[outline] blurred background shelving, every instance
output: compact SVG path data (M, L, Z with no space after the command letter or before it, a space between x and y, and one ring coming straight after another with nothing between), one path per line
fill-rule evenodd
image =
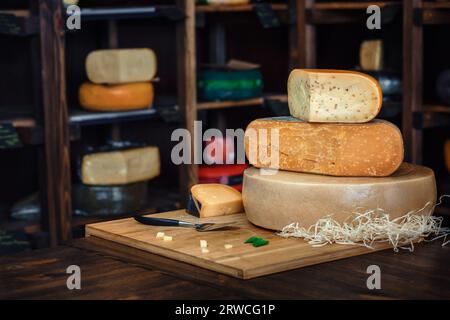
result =
M193 132L193 120L202 120L205 128L244 128L253 119L268 116L287 115L286 79L292 68L358 69L359 47L364 40L382 39L386 51L384 71L394 74L403 81L402 94L384 102L381 116L401 127L405 141L406 160L424 164L435 169L439 194L447 193L450 177L444 161L443 145L449 137L450 107L436 97L435 84L439 73L450 66L447 58L450 49L445 38L450 20L450 3L439 1L345 1L305 0L257 1L242 5L211 5L197 4L193 1L99 0L80 0L82 27L80 31L62 29L55 32L55 26L66 18L64 3L59 0L5 0L0 6L0 39L4 48L0 53L0 62L6 81L0 82L0 128L17 135L19 144L0 150L0 215L0 230L23 233L33 238L36 246L53 245L83 234L83 226L88 223L128 216L132 213L114 216L81 217L72 215L71 186L78 179L74 160L86 145L98 145L109 139L133 140L158 146L161 151L161 176L149 182L147 207L150 213L183 207L188 186L199 181L199 169L197 165L174 166L170 160L170 152L175 143L171 139L171 131L184 126ZM152 108L126 112L91 112L81 109L78 103L78 88L85 79L84 59L90 51L102 48L126 48L149 47L155 51L158 58L158 82L154 82L156 95ZM232 101L201 101L197 89L197 75L204 65L223 65L232 58L258 64L264 83L262 96ZM43 196L39 197L42 214L39 220L22 221L9 218L13 204L39 190ZM366 27L366 7L372 4L380 6L382 28L371 30ZM445 204L438 209L439 214L448 215L449 210Z

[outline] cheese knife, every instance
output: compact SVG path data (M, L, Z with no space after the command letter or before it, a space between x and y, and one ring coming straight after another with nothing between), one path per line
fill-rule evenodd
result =
M183 221L173 219L145 217L140 215L135 215L134 218L137 221L143 224L149 225L160 226L184 227L194 228L195 230L200 232L211 231L225 228L230 226L234 223L194 223Z

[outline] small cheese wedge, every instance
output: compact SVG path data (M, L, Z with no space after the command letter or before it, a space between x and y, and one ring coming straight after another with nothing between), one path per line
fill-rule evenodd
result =
M419 214L424 215L430 215L433 211L436 198L436 184L433 171L425 167L403 163L399 169L392 175L388 177L336 177L283 171L279 171L273 175L263 175L258 168L248 168L244 173L243 199L246 216L254 224L269 229L279 230L292 223L298 223L300 227L308 228L320 219L332 214L333 219L342 224L355 211L362 213L368 210L380 208L390 215L391 220L404 215L410 212L419 210L429 203Z
M148 82L134 83L119 85L100 85L86 82L79 87L79 103L82 108L92 111L125 111L149 108L153 102L154 92L153 85Z
M254 120L247 126L245 133L245 151L250 163L256 167L339 176L387 176L396 171L403 161L404 153L403 140L400 130L394 125L384 120L374 120L368 123L361 124L317 123L309 123L290 117L276 117Z
M230 186L221 184L198 184L191 187L192 198L199 204L200 210L199 217L208 217L225 215L239 213L243 212L242 196L240 192Z
M158 147L152 146L139 148L122 151L104 152L91 154L84 156L82 162L82 183L90 185L119 185L152 179L160 174L160 159Z
M363 41L360 47L359 57L360 61L360 66L363 70L374 71L378 71L382 70L383 66L383 45L382 40L366 40L368 41Z
M381 108L382 102L382 93L381 88L377 80L366 74L354 71L334 70L294 69L290 74L288 80L288 103L291 116L310 122L331 122L360 123L367 122L376 117Z
M113 84L135 82L150 81L155 76L157 68L157 63L156 56L153 50L146 48L137 48L135 49L115 49L97 50L90 52L86 59L86 71L88 79L92 82L99 84L104 83Z

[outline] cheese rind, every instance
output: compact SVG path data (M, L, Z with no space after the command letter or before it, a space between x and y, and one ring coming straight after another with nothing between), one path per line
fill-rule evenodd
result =
M153 85L148 82L134 83L119 85L99 85L86 82L81 85L79 89L79 103L82 108L92 111L125 111L149 108L153 102L154 92Z
M287 88L289 109L292 116L309 122L328 122L361 123L370 121L379 113L382 103L382 93L381 88L377 80L366 74L354 71L317 69L294 69L289 75Z
M403 141L400 130L394 125L386 121L376 120L362 124L323 124L309 123L289 117L278 117L255 120L249 124L245 132L245 151L250 163L258 168L270 168L300 172L313 173L337 176L387 176L393 173L402 163L404 154ZM268 160L263 157L266 153L269 155ZM278 144L275 140L278 135Z
M152 179L160 174L160 163L159 148L152 146L149 147L139 148L122 151L104 152L87 155L83 157L82 166L82 183L90 185L119 185Z
M360 62L360 66L363 70L374 71L378 71L382 70L383 66L383 45L382 40L366 40L368 41L363 41L360 47L359 58Z
M240 192L230 186L221 184L199 184L192 186L191 191L192 196L200 205L200 217L208 217L225 215L239 213L243 212L242 196Z
M87 56L85 65L88 79L92 82L99 84L104 83L113 84L135 82L150 81L155 76L157 68L157 63L156 56L153 50L146 48L138 48L136 49L115 49L97 50L93 51Z
M436 199L436 185L433 171L425 167L405 163L390 177L377 178L359 177L334 177L283 171L279 171L274 175L261 175L260 169L250 167L244 173L243 201L247 217L253 224L269 229L280 230L291 223L298 222L300 227L308 228L320 219L332 214L332 218L341 223L355 211L361 212L379 208L390 214L390 220L404 215L411 211L417 211L429 203L429 205L418 214L428 215L432 213Z

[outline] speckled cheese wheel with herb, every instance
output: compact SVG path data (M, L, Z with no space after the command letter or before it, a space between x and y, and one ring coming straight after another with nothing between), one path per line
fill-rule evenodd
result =
M366 74L356 71L316 69L294 69L289 75L287 88L289 109L292 116L309 122L329 122L362 123L367 122L375 118L380 111L382 104L382 94L381 87L376 79Z

